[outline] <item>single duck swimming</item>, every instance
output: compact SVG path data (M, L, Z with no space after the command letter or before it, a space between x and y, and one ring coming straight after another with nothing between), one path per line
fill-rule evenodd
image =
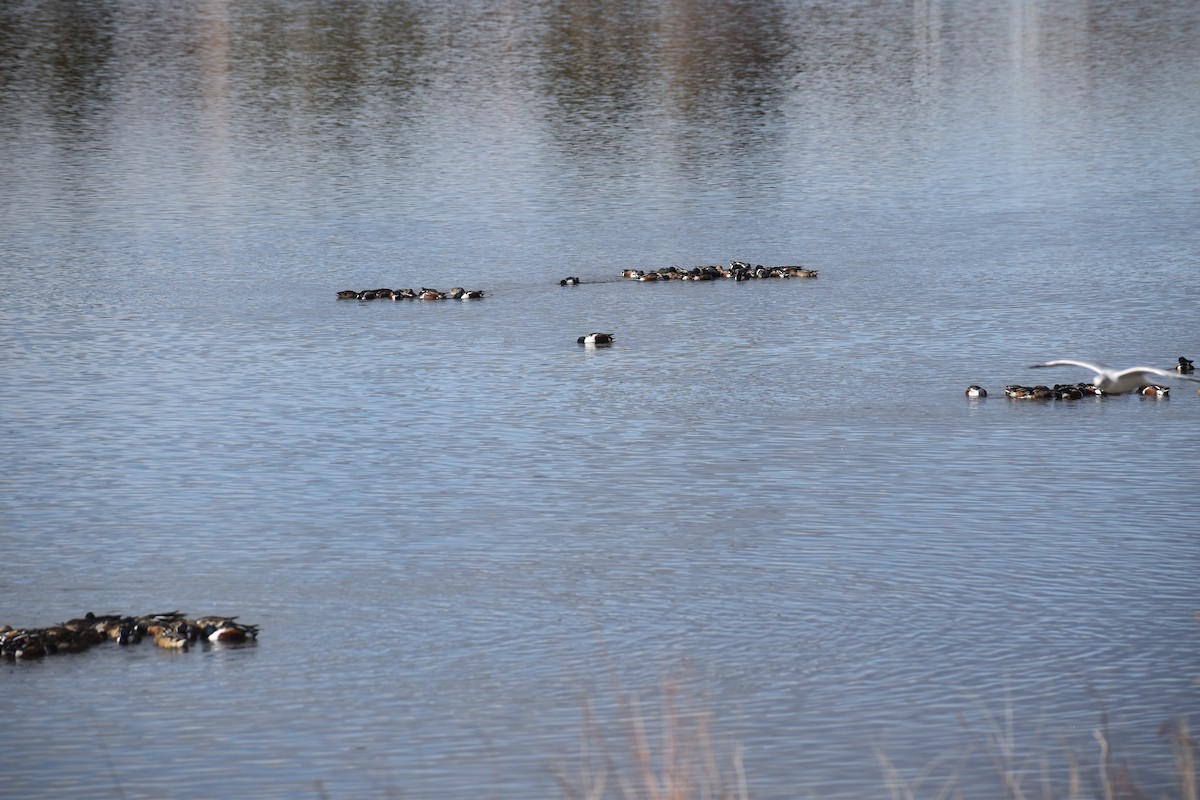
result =
M580 344L587 345L608 345L613 343L615 336L611 333L601 333L595 332L579 337L576 341Z

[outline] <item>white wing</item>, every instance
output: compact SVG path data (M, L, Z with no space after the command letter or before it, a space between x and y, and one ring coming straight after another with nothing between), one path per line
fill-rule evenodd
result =
M1118 379L1123 376L1138 373L1149 376L1151 375L1164 378L1185 380L1195 382L1200 382L1200 377L1152 367L1132 367L1117 374Z
M1097 364L1076 360L1064 359L1050 361L1040 364L1032 365L1033 368L1037 368L1068 365L1071 366L1076 366L1091 370L1096 373L1099 374L1109 371L1105 368Z

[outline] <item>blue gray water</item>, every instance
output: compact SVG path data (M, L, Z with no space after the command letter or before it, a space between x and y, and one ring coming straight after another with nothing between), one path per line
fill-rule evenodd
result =
M1006 400L1004 384L1087 380L1079 369L1030 374L1026 366L1053 356L1163 365L1200 355L1200 7L1190 2L937 3L695 2L195 2L29 0L0 5L0 624L47 625L88 611L229 613L263 627L257 646L169 654L147 645L0 666L4 793L29 797L558 797L555 764L575 764L585 695L618 741L614 685L652 701L671 682L709 711L722 754L740 742L753 798L881 796L886 790L876 747L910 780L941 755L968 751L960 778L970 797L1004 796L982 733L1011 708L1021 756L1062 769L1066 747L1087 767L1098 759L1093 732L1107 712L1113 742L1153 797L1171 787L1171 754L1158 726L1200 710L1198 395L1179 383L1168 397L1036 403ZM818 280L642 284L619 279L620 270L733 260L818 268ZM336 290L459 285L488 292L473 303L337 302ZM583 349L574 339L596 329L617 334L612 348ZM970 382L990 389L985 401L963 397Z

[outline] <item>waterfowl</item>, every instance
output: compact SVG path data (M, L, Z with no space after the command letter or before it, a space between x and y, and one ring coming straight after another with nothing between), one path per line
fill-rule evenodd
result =
M1200 383L1200 378L1182 374L1178 375L1153 367L1133 367L1117 371L1089 362L1070 359L1059 359L1031 366L1034 368L1043 368L1057 366L1075 366L1090 370L1095 373L1093 384L1099 389L1107 394L1118 395L1137 390L1149 383L1152 377L1179 378Z
M156 636L163 631L177 626L184 618L183 612L178 611L147 615L133 619L139 631L142 635Z
M337 292L337 299L342 300L356 299L358 296L358 292L354 290L342 290Z
M634 269L627 269L622 272L622 277L628 279L640 279L644 274L642 270Z
M561 286L571 286L578 285L582 282L578 277L574 276L570 276L559 281Z
M1169 397L1170 388L1166 386L1151 384L1142 387L1139 391L1140 395L1147 396L1164 398Z
M973 398L982 398L987 397L987 392L983 387L976 385L969 385L965 391L966 396Z
M614 340L614 335L610 333L598 333L594 332L583 336L580 336L577 341L579 344L590 345L606 345L611 344Z
M168 627L164 626L157 631L154 635L154 641L156 645L165 649L180 650L185 651L189 649L189 640L186 634L181 630L179 626Z
M7 637L3 644L3 655L9 658L18 659L31 659L42 658L49 653L39 631L33 630L29 631L21 630Z
M1174 370L1177 372L1183 374L1189 374L1194 372L1194 365L1193 361L1181 356L1178 359L1178 363Z
M256 639L258 631L257 626L238 623L231 618L226 619L216 618L205 618L197 621L203 637L212 642L243 642Z
M478 290L467 291L460 287L456 287L450 290L449 297L456 300L469 300L482 299L485 292Z
M423 287L417 295L419 299L426 300L441 300L445 298L445 296L442 292L432 289L425 288Z
M415 299L417 295L415 291L410 288L404 288L397 290L393 293L393 300L400 299Z
M1004 390L1007 397L1018 399L1049 399L1055 395L1049 387L1040 385L1036 386L1010 385Z

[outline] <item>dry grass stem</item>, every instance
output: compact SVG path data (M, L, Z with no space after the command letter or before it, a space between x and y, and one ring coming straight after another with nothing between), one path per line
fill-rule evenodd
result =
M603 800L610 797L622 800L748 800L747 781L740 747L735 750L726 769L722 769L722 758L710 734L710 714L683 705L677 684L666 684L656 705L647 708L636 693L618 693L618 714L621 732L612 747L597 721L593 703L584 702L584 727L580 744L577 772L559 769L558 780L565 797L582 800Z

